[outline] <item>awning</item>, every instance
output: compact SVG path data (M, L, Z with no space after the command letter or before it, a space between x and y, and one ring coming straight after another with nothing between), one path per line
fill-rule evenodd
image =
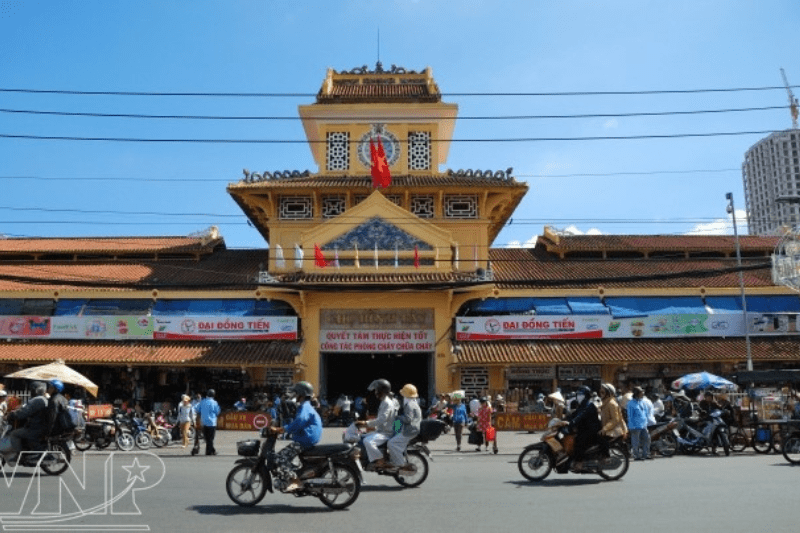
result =
M595 315L600 314L605 315L610 313L609 309L599 298L583 297L577 297L573 298L567 298L567 303L573 314L582 315Z
M705 300L707 305L713 313L726 313L737 312L741 313L742 309L742 301L740 296L707 296Z
M673 338L675 339L587 340L500 341L482 341L460 342L456 351L457 363L463 365L497 365L522 364L526 365L581 364L693 363L730 362L742 362L746 360L745 342L740 338ZM798 356L797 337L754 337L750 339L753 361L796 361Z
M178 342L137 342L133 343L64 341L60 342L22 342L3 343L0 353L0 363L45 363L60 359L69 364L176 366L214 366L218 367L265 366L291 366L300 348L300 341L248 342L244 341Z
M795 313L800 312L800 297L789 295L784 296L754 296L746 297L747 312L768 313Z
M707 314L708 312L701 297L667 297L659 298L647 297L643 298L625 297L610 297L605 299L605 303L611 310L612 315L616 318L626 318L659 314Z

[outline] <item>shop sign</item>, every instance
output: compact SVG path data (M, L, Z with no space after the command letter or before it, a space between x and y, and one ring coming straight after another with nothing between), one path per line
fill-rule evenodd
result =
M257 431L269 425L270 419L268 413L258 412L229 412L221 414L218 418L218 429L225 430L234 430Z
M258 340L297 340L297 318L280 316L240 317L185 316L175 317L167 317L159 316L153 317L155 322L153 335L153 339L190 340L227 339Z
M550 417L544 413L497 413L495 422L497 430L522 431L541 431L547 428Z
M434 352L435 343L434 314L433 309L327 309L320 312L320 351L327 352L383 353L412 352Z
M601 367L598 365L593 365L589 366L558 366L558 378L562 380L574 380L597 379L601 378Z
M645 378L656 377L659 373L656 365L650 364L633 364L628 366L628 368L625 375L629 378Z
M88 420L93 420L99 418L110 418L113 413L113 406L110 404L95 404L86 406L86 415Z
M542 315L508 315L504 316L474 317L456 317L456 340L461 341L517 339L574 339L601 338L608 321L608 317L586 316Z
M506 378L510 380L528 380L532 381L537 380L546 380L555 378L555 367L550 366L548 367L511 367L506 370Z
M2 316L0 319L0 336L15 338L49 337L51 326L50 317L24 316Z

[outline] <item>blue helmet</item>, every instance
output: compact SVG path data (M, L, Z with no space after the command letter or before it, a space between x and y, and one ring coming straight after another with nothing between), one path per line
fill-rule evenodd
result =
M64 385L62 381L57 379L53 379L49 381L49 385L53 387L57 392L61 393L64 389Z

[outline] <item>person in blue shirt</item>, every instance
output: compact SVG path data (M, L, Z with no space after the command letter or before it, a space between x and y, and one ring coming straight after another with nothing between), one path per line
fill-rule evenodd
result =
M286 492L292 492L302 488L302 479L304 472L301 472L299 477L291 467L293 459L304 450L312 447L318 443L322 434L322 419L312 405L313 393L313 386L305 381L300 381L291 388L296 397L296 401L299 407L294 419L290 423L278 428L274 428L275 433L282 434L293 441L277 454L276 460L281 467L287 470L291 479L290 484L286 487ZM313 471L308 473L313 476Z
M456 451L461 451L461 445L463 430L464 426L468 424L467 410L460 397L454 398L452 419L456 443L457 445Z
M201 424L206 444L205 455L217 455L214 445L214 441L217 425L217 418L221 411L221 409L215 398L215 393L214 389L208 389L206 396L197 406L196 411Z
M644 400L644 390L639 386L633 388L633 397L628 403L626 407L628 420L628 427L631 437L632 454L636 460L650 459L650 439L647 427L648 419L650 415L650 408Z

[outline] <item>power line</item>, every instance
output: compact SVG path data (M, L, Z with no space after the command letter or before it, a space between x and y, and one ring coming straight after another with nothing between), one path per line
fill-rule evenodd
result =
M73 112L45 110L0 109L0 113L74 117L109 118L144 119L177 120L220 120L231 121L235 120L250 121L294 121L308 119L346 120L353 117L335 117L327 116L323 117L277 116L224 116L202 115L160 115L125 113ZM777 106L679 111L611 113L594 113L559 115L506 115L484 116L458 116L457 120L539 120L562 119L605 118L618 118L715 114L777 110L786 110L788 106ZM398 117L393 116L392 120L433 120L438 117ZM383 117L362 117L358 119L367 121L380 119Z
M317 93L297 92L280 93L276 92L166 92L93 90L43 89L17 88L0 88L0 93L51 94L93 96L137 96L178 97L255 97L259 98L292 97L317 97ZM601 96L634 95L681 94L712 93L748 92L781 90L785 92L786 86L763 86L755 87L682 89L619 91L571 91L549 92L451 92L441 93L442 96L484 96L489 97L504 96L523 97L532 96L539 97L562 96Z
M568 142L591 141L632 140L690 138L723 137L753 135L767 135L775 132L774 131L751 131L663 134L621 136L548 137L496 138L482 138L449 139L443 140L433 139L429 142L476 143L512 143L535 142ZM0 134L0 138L24 140L107 142L155 143L245 144L298 144L327 143L327 140L251 139L212 139L166 138L159 139L147 138L55 136L43 136L19 134ZM350 143L358 143L360 140L351 140Z

